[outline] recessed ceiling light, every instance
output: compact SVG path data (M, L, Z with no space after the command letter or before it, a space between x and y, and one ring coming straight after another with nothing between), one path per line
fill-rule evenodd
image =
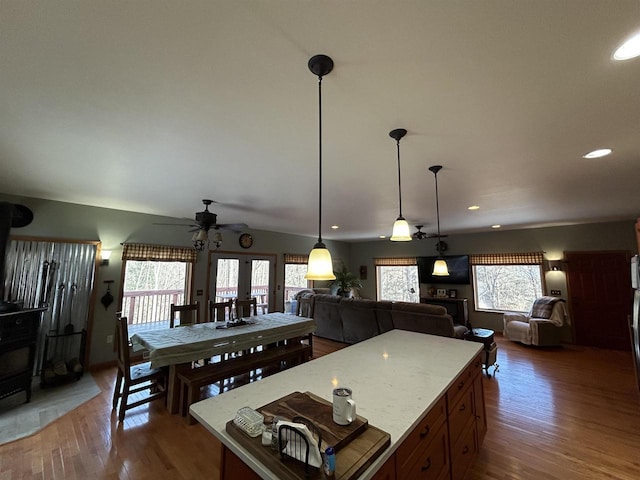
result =
M380 235L379 237L380 239L384 239L387 237L384 235Z
M480 206L476 205L473 205L468 207L468 210L476 210L480 209Z
M332 225L331 228L335 230L340 228L339 225Z
M608 155L612 153L612 150L608 148L604 148L602 149L598 149L590 152L584 155L583 154L583 158L590 159L603 157Z
M626 60L640 56L640 33L639 33L626 40L623 44L617 48L613 54L613 59L619 61Z
M499 224L494 224L496 225L492 225L491 228L496 229L501 228L501 225Z

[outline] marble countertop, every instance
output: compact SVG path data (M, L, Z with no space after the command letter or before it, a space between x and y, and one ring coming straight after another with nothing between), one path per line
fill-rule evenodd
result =
M482 349L482 344L400 330L393 330L386 333L266 378L194 404L190 411L193 416L248 465L264 478L274 477L225 432L225 424L235 417L238 408L246 406L256 409L295 391L309 391L331 402L333 388L340 386L352 388L358 414L368 419L369 423L389 433L391 437L391 445L362 476L363 480L370 478L444 393L456 377Z

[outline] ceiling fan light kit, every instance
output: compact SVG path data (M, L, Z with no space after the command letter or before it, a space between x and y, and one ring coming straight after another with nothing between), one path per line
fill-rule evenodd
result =
M411 241L412 239L410 232L410 228L408 223L405 219L402 214L401 180L400 157L400 139L406 135L407 130L402 128L392 130L388 135L396 140L397 148L397 158L398 180L399 206L399 214L393 226L392 235L390 239L392 241Z
M333 265L331 255L322 240L321 234L322 218L322 97L321 93L322 77L332 71L334 64L332 59L325 55L320 54L314 56L309 60L308 65L309 70L318 77L319 122L319 172L318 177L319 185L318 196L319 194L318 209L318 241L314 246L309 255L308 262L308 268L304 279L311 280L333 280L336 278L333 272Z
M437 225L437 234L438 242L436 246L440 258L435 261L432 275L437 276L449 276L448 268L446 262L442 256L442 252L443 242L441 242L440 228L439 207L438 185L437 178L437 173L442 169L442 165L435 165L428 168L434 174L435 182L436 203Z
M200 212L196 212L194 222L190 224L162 223L157 223L154 225L177 226L186 226L194 228L193 232L192 241L193 246L196 251L204 251L209 246L209 235L208 233L210 229L219 230L228 230L238 233L248 226L244 223L228 224L217 224L217 214L209 211L209 206L215 202L209 199L203 199L202 202L205 206L205 210ZM214 243L217 250L222 244L222 234L217 231L214 237Z

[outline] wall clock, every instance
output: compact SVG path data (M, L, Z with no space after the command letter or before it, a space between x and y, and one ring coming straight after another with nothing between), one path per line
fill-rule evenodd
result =
M252 235L247 233L243 233L239 238L239 243L241 247L246 249L250 248L253 244L253 239Z

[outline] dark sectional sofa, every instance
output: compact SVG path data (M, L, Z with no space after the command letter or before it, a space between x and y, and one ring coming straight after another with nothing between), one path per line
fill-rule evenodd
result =
M423 333L462 339L467 330L465 326L455 324L445 307L435 305L385 301L377 301L365 299L345 298L335 295L311 293L307 292L306 297L310 302L310 308L304 314L315 319L316 323L316 336L347 343L356 343L386 332L395 328Z

